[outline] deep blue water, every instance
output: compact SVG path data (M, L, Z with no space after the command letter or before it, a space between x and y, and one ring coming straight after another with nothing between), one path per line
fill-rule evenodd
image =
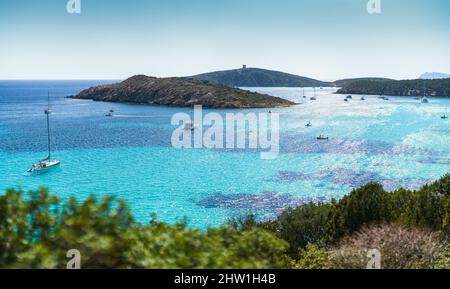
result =
M191 113L191 109L159 106L107 103L63 98L88 87L113 81L0 81L0 187L2 191L10 187L28 190L44 186L63 199L72 196L82 199L92 193L99 196L111 194L128 201L136 218L145 223L154 212L164 221L173 222L187 216L191 225L202 228L219 225L229 218L248 211L256 212L263 218L272 217L285 208L309 201L340 198L352 189L371 181L381 182L389 191L400 187L416 188L450 172L450 121L439 118L444 114L449 115L450 99L433 98L430 104L421 104L413 98L391 97L390 102L366 95L366 101L360 101L358 97L347 103L343 101L343 96L333 94L334 89L318 90L318 101L303 100L301 88L254 88L250 89L305 103L290 108L272 109L280 115L280 155L275 160L262 160L256 150L243 150L173 149L170 140L174 127L169 123L173 114L179 112ZM53 113L51 117L52 143L55 157L63 161L60 168L45 174L33 175L25 173L30 165L46 155L46 125L43 111L47 105L47 91L51 92ZM317 141L316 136L322 133L331 138L325 142ZM232 112L266 112L267 110L232 110ZM111 108L115 110L114 117L104 117ZM313 128L304 127L307 121L313 122ZM231 110L213 110L222 114ZM312 89L307 89L308 96L312 95Z

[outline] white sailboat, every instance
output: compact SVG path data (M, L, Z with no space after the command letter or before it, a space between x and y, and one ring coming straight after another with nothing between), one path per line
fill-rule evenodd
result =
M52 160L51 157L51 145L50 124L49 115L51 114L50 103L50 96L48 93L48 108L44 111L47 119L47 132L48 152L48 156L37 163L32 165L30 169L29 168L29 172L36 172L45 171L58 166L60 165L60 161L58 160Z

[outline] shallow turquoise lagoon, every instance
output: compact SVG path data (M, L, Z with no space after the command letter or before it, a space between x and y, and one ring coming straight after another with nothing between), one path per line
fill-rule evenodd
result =
M309 101L313 89L306 89L307 99L302 98L302 88L246 88L296 101L300 104L291 108L271 109L280 114L280 154L275 160L262 160L258 151L246 150L173 149L169 140L174 128L169 122L173 114L179 112L191 113L191 109L140 105L102 103L64 98L92 85L103 83L99 81L82 81L12 82L0 81L0 189L19 188L29 190L44 186L63 199L72 196L82 199L92 193L98 196L111 195L127 200L137 220L145 223L154 212L164 221L172 223L186 216L192 226L202 228L219 225L234 216L248 212L257 213L260 218L271 218L286 208L310 201L324 201L345 196L351 189L372 181L380 182L388 191L401 187L415 188L440 177L450 171L450 121L441 119L441 115L450 114L450 99L432 98L430 104L421 104L413 98L390 97L390 102L368 95L365 102L356 97L347 103L343 101L344 96L333 94L334 88L318 90L318 101ZM60 168L42 175L30 175L25 172L32 163L46 155L46 129L43 111L46 105L46 92L50 89L52 97L52 144L55 156L63 162ZM315 140L319 134L327 134L331 140L323 142ZM115 110L114 117L108 118L104 116L111 109ZM267 110L242 110L241 112L264 112ZM313 125L310 129L304 126L309 120ZM213 110L222 114L231 111Z

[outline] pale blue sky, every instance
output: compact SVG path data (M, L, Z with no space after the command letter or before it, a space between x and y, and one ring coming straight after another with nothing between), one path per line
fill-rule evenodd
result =
M273 69L325 80L364 76L379 76L397 78L416 78L422 73L428 71L450 72L450 0L382 0L382 15L369 15L366 10L367 0L129 0L81 0L83 12L79 15L71 15L66 12L66 0L0 0L0 79L122 79L135 74L144 74L156 76L182 76L217 70L236 68L245 63L249 66Z

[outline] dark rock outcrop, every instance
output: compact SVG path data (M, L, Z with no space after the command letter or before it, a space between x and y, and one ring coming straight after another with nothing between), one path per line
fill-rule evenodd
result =
M124 102L134 103L179 106L185 107L196 105L201 105L212 108L253 108L286 107L294 104L293 102L280 98L216 84L187 78L158 78L141 75L137 75L119 83L99 86L90 88L82 91L76 96L69 96L69 98L84 99L91 99L97 101Z

